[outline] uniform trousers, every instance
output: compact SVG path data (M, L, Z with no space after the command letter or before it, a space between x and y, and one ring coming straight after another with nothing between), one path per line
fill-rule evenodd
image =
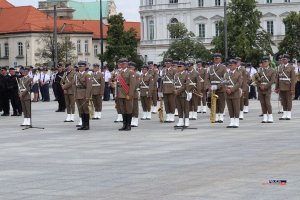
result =
M193 94L192 97L192 98L189 102L189 111L197 112L198 105L199 99L199 97Z
M22 112L22 108L19 96L18 91L12 90L11 92L10 90L9 97L11 101L11 104L13 108L13 113L16 114L21 114Z
M138 118L139 112L138 98L133 98L133 106L132 117Z
M64 97L67 110L67 114L74 114L75 112L75 101L74 94L64 94Z
M125 98L117 98L118 104L117 108L118 106L120 110L120 114L132 114L133 112L133 99L129 100L128 100Z
M290 91L280 91L279 96L280 94L281 103L283 107L283 111L291 111L292 107L292 93L291 95Z
M21 100L22 109L24 114L24 118L31 118L31 103L30 99L26 100Z
M78 109L79 115L82 116L84 114L89 114L89 101L88 101L85 99L77 99L76 101Z
M207 102L207 94L206 90L202 90L201 92L203 96L204 97L200 97L198 98L199 102L198 100L198 106L200 106L202 102L203 107L204 106L206 106Z
M157 99L158 95L157 97L158 93L157 95L157 89L156 89L154 91L153 89L152 96L152 100L153 106L157 106ZM155 84L155 89L156 87L156 86Z
M226 101L229 113L230 118L239 118L240 108L240 98L227 98Z
M179 118L183 118L183 117L188 119L189 117L189 101L186 100L186 97L177 96L176 99L176 106L178 110L178 114Z
M300 95L300 81L297 81L296 85L295 86L295 95L294 99L298 99Z
M215 94L219 96L218 97L216 105L216 113L224 113L225 105L225 100L226 102L225 97L225 93L217 90Z
M143 96L141 96L141 102L143 110L143 112L150 112L151 110L151 97Z
M245 106L249 106L249 91L246 91L244 95L244 103L243 101L244 105Z
M102 112L102 96L100 95L92 95L92 99L95 111L96 112Z
M164 98L163 97L164 102L165 110L167 114L171 114L169 113L174 114L175 112L175 105L176 107L175 100L175 95L173 93L167 94L165 93L163 94Z
M271 96L271 95L272 94L268 93L263 94L259 92L258 94L260 101L261 106L263 114L272 114Z

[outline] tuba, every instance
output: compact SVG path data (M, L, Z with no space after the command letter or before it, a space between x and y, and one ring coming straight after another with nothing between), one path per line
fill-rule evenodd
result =
M164 113L163 106L163 98L160 98L160 106L158 110L158 113L160 121L162 124L164 121L164 116L163 111Z
M216 113L217 99L219 98L218 95L216 95L214 90L212 90L211 95L211 108L210 119L211 123L215 123L216 119Z

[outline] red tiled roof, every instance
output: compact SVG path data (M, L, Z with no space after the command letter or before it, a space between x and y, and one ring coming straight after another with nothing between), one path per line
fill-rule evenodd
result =
M5 0L0 0L0 8L9 8L14 7L12 4Z

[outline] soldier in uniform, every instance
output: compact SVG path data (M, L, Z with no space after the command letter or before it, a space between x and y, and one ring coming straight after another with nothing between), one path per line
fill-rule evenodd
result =
M225 83L226 99L228 109L230 118L230 124L226 127L229 128L238 128L239 126L240 102L241 103L240 99L241 97L241 89L243 80L242 79L242 72L238 70L237 69L238 60L232 59L229 61L230 71L225 74L224 78Z
M142 107L143 111L143 115L141 119L142 120L150 120L151 118L151 101L152 93L150 92L154 89L152 87L154 86L153 81L154 81L152 75L151 76L148 72L148 66L144 66L142 69L142 76L141 76L139 85L140 87L140 94Z
M241 88L242 90L242 94L240 100L240 110L239 119L242 120L244 119L244 100L246 97L246 93L249 91L248 86L247 72L245 67L243 65L242 67L241 59L240 57L236 57L235 59L237 62L237 69L242 75L242 80L243 80Z
M100 65L98 64L93 64L92 84L92 99L95 111L94 110L94 115L92 119L99 120L97 119L101 119L102 106L102 102L104 93L105 85L105 81L104 76L99 70Z
M139 91L140 75L137 73L136 68L136 64L133 62L129 62L129 66L128 66L131 72L135 75L136 79L136 88L134 93L133 102L133 109L132 114L131 127L138 127L139 108L138 100L139 96L139 94L138 89ZM151 118L151 114L149 117Z
M153 79L154 79L152 95L152 103L153 105L151 111L154 114L158 113L157 112L157 96L158 98L157 89L157 82L159 77L159 73L157 68L156 70L154 67L154 65L153 61L149 61L148 64L149 69L148 72L151 76L152 74Z
M200 94L198 85L200 84L199 79L199 74L194 68L194 63L188 63L187 79L187 83L186 87L187 87L189 91L193 91L193 89L196 93ZM192 120L197 120L197 113L199 98L195 93L192 94L192 98L189 102L189 119Z
M208 73L208 78L210 86L210 90L215 92L216 95L218 95L217 103L216 108L216 122L221 123L223 123L224 119L225 101L225 88L223 83L222 82L224 76L227 71L226 66L224 66L221 62L221 56L223 56L219 53L216 53L212 56L214 56L214 64L209 68Z
M10 116L21 116L22 114L22 108L20 100L18 93L18 81L17 79L19 78L17 74L16 76L16 72L14 68L10 68L9 71L8 88L9 96L13 110L13 114Z
M297 61L297 66L295 68L295 73L297 82L295 88L295 95L294 100L298 100L300 95L300 60Z
M92 79L90 75L85 70L86 66L86 62L79 62L78 64L79 68L79 72L75 75L75 97L79 113L82 119L82 126L77 130L88 130L90 129L89 122L90 118L89 111L89 105L92 95Z
M58 102L58 110L55 111L57 112L65 112L66 106L64 96L64 92L62 88L61 81L65 73L64 71L64 67L60 64L58 65L57 74L56 73L55 78L53 84L57 85L56 86L56 98Z
M118 65L116 69L112 72L112 76L110 80L111 81L110 84L113 85L114 89L114 95L115 105L117 106L115 106L117 113L117 118L114 122L116 123L124 121L123 120L120 108L118 105L118 102L116 98L115 98L117 90L116 91L117 83L117 79L118 75L121 71L122 70L121 67L121 63L118 63Z
M199 83L198 85L200 93L202 93L202 97L200 98L198 98L198 106L197 113L206 113L207 111L207 91L209 88L208 80L208 76L207 69L203 66L203 62L202 60L198 60L196 61L199 81Z
M283 116L279 119L282 120L290 120L291 118L292 101L293 97L295 94L295 89L296 79L294 67L289 62L290 58L289 55L285 54L282 58L283 62L283 65L279 67L278 74L277 78L276 91L279 94L283 108Z
M166 117L165 122L169 123L175 121L175 98L174 89L175 91L174 82L174 77L176 73L177 69L174 69L172 66L172 60L168 58L166 59L165 60L165 68L163 69L160 87L159 91L160 91L159 95L161 99L161 101L163 96L165 110L166 112Z
M118 75L117 79L116 98L118 103L117 104L122 114L123 118L123 127L118 130L122 131L130 131L131 129L131 125L133 109L133 102L134 94L136 90L136 79L135 74L131 72L128 68L128 61L126 58L122 58L117 62L119 62L121 69L121 70Z
M19 91L19 95L24 115L24 120L22 125L20 126L31 126L31 90L32 80L29 76L29 70L28 68L24 68L23 77L21 78L20 79L18 83Z
M4 113L0 116L9 116L10 110L8 88L8 83L9 77L7 72L7 68L6 67L2 67L1 69L0 80L0 102L3 112Z
M176 126L176 127L180 127L184 126L188 127L189 125L189 101L187 101L187 91L186 93L187 87L187 74L185 70L185 63L181 61L179 61L178 64L178 70L176 74L175 75L174 82L175 80L175 88L174 92L176 100L176 106L178 110L179 121L178 122Z
M75 71L73 66L69 63L67 64L66 65L66 73L65 71L61 81L61 85L64 92L65 106L66 104L67 113L67 117L65 121L66 122L74 122L75 106L75 96L74 98L75 90L74 83ZM81 126L82 124L82 120L80 125Z
M268 56L264 56L263 58L262 65L259 71L254 75L255 77L259 98L261 105L263 115L263 119L262 123L273 123L272 107L271 102L272 85L275 83L276 74L274 70L270 67L270 57Z

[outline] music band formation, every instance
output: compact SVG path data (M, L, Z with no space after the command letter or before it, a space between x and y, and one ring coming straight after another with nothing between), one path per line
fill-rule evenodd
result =
M123 131L130 131L132 127L138 127L139 120L152 120L152 114L158 112L160 121L166 123L175 123L175 116L179 116L174 127L190 127L190 120L197 120L199 113L207 113L207 105L210 109L210 123L223 123L226 104L230 120L228 128L239 128L239 120L244 120L244 113L249 112L249 88L255 86L257 90L262 112L262 123L273 123L272 107L271 103L272 87L275 83L275 91L279 96L283 114L280 120L290 120L292 116L292 101L295 96L295 88L298 96L299 75L300 64L298 60L298 70L291 64L289 55L281 55L279 65L274 70L270 64L270 57L264 56L256 73L251 74L239 57L230 60L226 63L222 63L221 54L215 53L213 57L213 63L208 63L198 59L195 63L189 62L175 61L171 59L164 59L163 67L160 71L151 60L139 72L135 63L129 61L125 58L119 59L117 68L111 74L110 85L114 87L115 105L117 116L116 122L122 122L123 126L118 130ZM79 62L76 67L70 64L66 64L64 69L62 65L58 65L59 86L62 88L67 115L65 122L75 122L75 105L77 105L79 119L78 130L90 130L90 119L102 119L102 104L105 86L105 79L98 64L94 64L90 72L86 62ZM13 76L14 84L17 88L21 111L16 111L18 115L23 112L24 118L23 126L31 126L31 97L34 81L29 75L29 68L22 68L22 76ZM139 116L139 101L142 108L142 116ZM7 68L2 68L2 73Z

